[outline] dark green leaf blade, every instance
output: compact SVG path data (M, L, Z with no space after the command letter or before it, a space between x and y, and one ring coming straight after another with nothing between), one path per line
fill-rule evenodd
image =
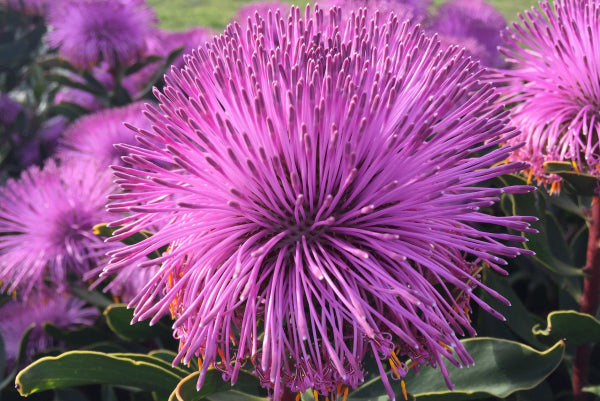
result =
M561 310L552 312L547 317L547 327L543 330L538 324L532 330L535 335L546 343L553 342L564 339L567 345L572 345L576 346L589 343L600 343L600 322L591 315L571 310L567 311Z
M475 365L468 368L460 369L445 361L449 374L454 386L454 392L449 391L439 370L424 366L417 375L412 370L405 378L407 389L420 400L465 400L482 395L503 398L517 391L533 388L545 379L562 362L565 347L564 342L560 341L546 351L541 352L523 344L517 342L493 338L475 338L462 341L466 349L475 361Z
M16 378L16 388L23 397L44 390L94 384L108 384L128 386L150 391L170 392L176 387L180 379L177 375L166 369L160 364L155 364L93 351L71 351L56 357L47 357L39 359L21 371Z
M170 400L185 401L195 401L203 399L213 394L230 390L234 390L251 394L256 394L260 386L259 379L249 373L244 371L240 371L234 387L228 381L224 381L222 377L222 372L212 368L207 371L205 381L201 389L197 391L196 386L200 372L194 372L182 380L177 386L171 395Z

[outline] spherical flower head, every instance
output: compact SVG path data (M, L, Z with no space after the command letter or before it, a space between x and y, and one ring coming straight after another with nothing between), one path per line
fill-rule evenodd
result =
M65 293L59 294L37 288L39 290L26 300L18 299L10 300L0 307L0 333L4 341L7 365L9 369L13 367L16 361L21 339L28 327L35 323L35 328L31 332L27 346L27 355L29 359L36 353L47 349L54 345L53 339L44 332L43 327L44 323L50 323L62 329L72 329L82 325L91 325L99 314L97 309L93 307L86 307L85 302Z
M504 67L504 62L497 48L501 42L500 32L505 29L507 24L505 19L499 11L491 4L483 0L455 0L442 4L437 10L437 16L427 25L427 30L438 34L443 41L465 46L469 55L479 60L484 66L497 67Z
M110 246L93 234L92 226L107 221L109 217L105 209L106 198L114 189L108 169L88 160L66 160L59 166L51 159L42 170L34 166L23 172L19 180L9 180L0 191L0 230L3 234L0 238L0 290L11 292L16 290L26 298L35 289L47 285L60 289L67 285L67 277L71 281L79 279L81 274L100 263Z
M324 395L335 391L338 385L355 388L365 379L364 357L373 355L390 396L394 398L386 371L401 379L407 372L404 356L419 364L439 366L450 385L443 358L459 366L473 362L457 337L474 333L468 318L470 300L499 316L472 291L479 286L504 300L479 282L477 275L484 264L502 272L505 258L528 252L503 243L525 238L482 229L478 223L528 232L530 218L489 216L481 210L495 203L501 193L530 191L531 187L488 188L483 181L525 168L526 162L501 164L515 147L498 145L517 134L492 88L479 82L484 71L457 47L444 48L408 21L402 22L392 13L386 21L376 15L370 20L363 8L344 21L340 7L328 11L307 7L305 14L293 7L290 16L277 11L244 26L231 23L223 34L187 56L184 70L171 69L163 92L155 91L160 107L147 106L146 116L154 123L152 132L139 129L140 145L129 148L128 165L114 167L118 185L129 191L114 195L110 211L130 214L110 224L124 227L110 240L117 242L142 229L159 226L153 237L112 252L106 275L128 268L160 263L159 271L132 301L136 321L153 316L154 322L169 309L175 318L174 331L181 344L175 363L202 359L198 386L202 386L207 368L213 365L234 383L241 367L249 361L263 384L278 398L285 387L296 393L312 388ZM163 248L162 255L148 263L145 255Z
M141 128L150 129L150 124L142 113L144 106L143 102L137 102L126 106L107 109L80 117L68 127L60 139L57 158L86 158L95 160L101 165L107 167L111 164L120 164L122 156L126 155L125 151L115 145L136 143L134 131L128 128L126 124L131 124Z
M82 68L90 68L104 59L112 68L117 65L129 65L137 61L145 54L147 36L154 34L154 27L157 21L154 12L143 0L64 0L56 4L49 12L48 23L52 28L47 37L50 46L59 48L59 55L76 66Z
M556 182L559 177L547 175L542 168L545 161L573 161L579 170L600 177L600 54L600 49L593 44L600 42L600 2L595 0L562 0L551 3L541 1L539 9L533 8L520 17L522 23L516 23L502 34L506 46L500 50L507 56L508 69L495 72L492 78L506 84L500 89L507 101L517 103L512 110L513 122L523 133L512 142L524 141L526 145L513 155L512 159L532 162L531 174L542 183Z

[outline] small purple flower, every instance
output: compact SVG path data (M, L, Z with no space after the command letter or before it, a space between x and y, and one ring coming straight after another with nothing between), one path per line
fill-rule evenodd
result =
M132 64L145 55L147 37L154 34L155 25L157 20L153 10L142 0L62 0L55 3L49 11L48 23L52 28L48 35L48 41L51 47L58 47L60 56L67 60L75 66L88 69L102 61L106 61L111 66Z
M117 182L125 192L113 195L109 211L129 214L110 224L123 227L109 240L117 242L145 228L156 234L138 243L112 252L106 275L138 265L140 269L159 263L161 268L129 304L136 307L134 320L157 319L170 309L176 319L173 328L181 346L174 364L201 358L198 386L202 386L207 368L213 365L234 383L243 364L249 360L263 385L279 398L285 386L297 393L312 387L323 395L333 393L338 385L356 388L365 378L364 356L374 356L388 393L393 398L387 371L400 380L410 368L401 361L408 357L418 364L438 366L451 387L443 358L459 366L473 362L457 337L475 333L469 322L470 300L500 318L473 290L479 286L506 303L503 297L480 283L477 276L483 264L504 273L505 258L529 252L502 242L525 240L522 236L484 230L478 223L529 232L530 217L497 217L483 212L503 193L528 192L532 187L489 188L483 183L488 179L524 169L526 162L501 164L516 147L499 145L518 133L508 125L507 114L490 85L481 85L482 69L456 46L444 49L419 28L390 14L385 20L367 18L365 9L353 12L350 21L344 21L339 6L328 11L307 7L305 15L293 7L289 16L277 11L246 25L230 24L225 33L187 56L184 70L171 69L163 92L155 91L160 107L147 106L146 115L153 124L153 131L139 129L140 146L128 146L127 166L114 166ZM148 262L145 255L167 246L161 257Z
M437 33L444 44L457 44L465 47L469 55L479 60L484 66L495 67L504 67L504 62L497 49L501 41L500 32L507 27L506 20L498 10L491 4L483 0L454 0L443 4L437 10L437 15L428 25L426 29L433 33Z
M52 338L43 331L43 323L50 323L62 329L72 329L82 325L91 325L99 314L97 309L93 307L86 307L84 301L75 298L65 293L58 294L38 288L36 292L26 300L10 300L0 307L0 333L4 341L6 353L7 366L10 370L16 362L20 342L23 335L30 325L35 324L35 327L30 335L27 345L27 355L29 359L36 353L47 349L55 345Z
M545 1L540 3L540 9L535 8L520 15L521 23L516 23L502 34L506 46L500 50L507 56L508 69L497 71L493 78L507 84L499 89L505 96L506 101L517 103L512 110L513 122L523 133L511 143L525 141L525 145L512 156L512 160L527 160L532 163L531 174L541 182L556 182L558 176L548 176L541 167L545 161L574 161L580 171L600 177L600 48L595 44L600 43L600 2L595 0L558 0L551 3Z
M82 274L98 264L104 259L105 252L112 247L93 234L92 226L109 220L109 215L105 210L106 198L114 189L108 169L88 160L66 160L59 166L52 160L48 160L43 170L34 166L24 171L19 180L9 180L0 191L0 237L0 290L11 292L16 290L25 298L36 289L48 285L61 289L68 284L67 280L80 280Z
M130 129L126 127L124 123L128 123L146 129L150 129L150 125L142 113L144 106L143 102L137 102L126 106L107 109L81 117L70 125L59 140L58 158L85 158L96 160L101 165L107 167L111 164L121 164L120 158L126 154L114 145L121 143L132 144L136 143L135 137L136 133Z

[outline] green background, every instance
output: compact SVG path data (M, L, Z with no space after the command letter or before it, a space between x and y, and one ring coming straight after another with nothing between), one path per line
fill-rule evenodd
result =
M167 29L180 30L194 26L208 26L219 30L225 26L230 18L234 15L236 9L248 3L248 0L147 0L157 11L163 27ZM537 3L537 0L525 0L521 1L509 0L495 0L491 2L504 14L508 21L516 20L517 14ZM306 0L302 2L287 1L302 6L306 5ZM434 0L435 5L443 4L444 0Z

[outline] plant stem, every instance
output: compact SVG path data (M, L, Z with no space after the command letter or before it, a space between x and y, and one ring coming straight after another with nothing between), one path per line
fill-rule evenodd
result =
M580 309L581 312L595 316L597 311L600 299L600 202L599 197L594 197L592 204L592 214L589 226L589 233L586 258L586 265L583 270L587 275L584 279L584 283L583 292ZM581 390L587 383L591 348L591 344L585 344L577 347L574 360L572 380L574 401L586 401L587 395Z

